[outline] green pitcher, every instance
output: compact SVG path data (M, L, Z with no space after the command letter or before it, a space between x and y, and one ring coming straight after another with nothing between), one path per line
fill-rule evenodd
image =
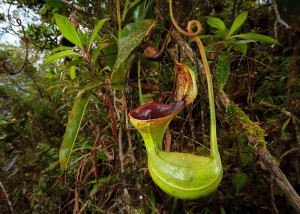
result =
M185 153L171 152L162 151L162 144L164 135L171 121L186 105L186 96L185 94L182 99L172 104L162 104L155 102L146 104L134 110L129 113L130 121L141 134L144 140L146 146L148 161L148 166L150 174L155 183L165 192L175 197L183 199L195 199L213 192L218 186L222 178L223 170L217 145L216 128L214 103L211 96L209 96L210 112L210 157L199 156ZM197 93L197 89L195 92L195 81L189 83L194 87L193 93ZM181 90L186 84L181 84L182 86L177 87L177 90ZM208 89L212 91L212 87L208 81ZM194 95L186 95L190 97L196 98ZM192 71L188 70L190 75ZM186 79L194 79L194 77ZM194 101L187 99L191 102ZM186 91L192 91L184 89ZM181 80L176 80L180 82Z

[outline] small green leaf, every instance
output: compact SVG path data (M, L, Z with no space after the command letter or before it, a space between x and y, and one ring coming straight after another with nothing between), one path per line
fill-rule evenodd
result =
M46 59L44 64L47 64L53 61L64 57L71 56L82 56L79 53L71 51L64 51L60 52L50 56Z
M263 42L267 43L271 43L281 45L277 40L271 37L259 34L249 33L245 33L247 34L241 34L230 37L233 38L238 38L254 40Z
M217 18L209 18L207 21L208 24L213 27L218 29L223 33L225 34L226 32L226 27L224 23L221 19Z
M80 48L83 49L83 46L81 41L77 33L75 28L69 20L69 19L64 16L58 14L54 14L55 19L57 27L58 27L60 31L67 40L68 40Z
M229 37L244 23L248 15L248 13L249 12L245 11L243 12L236 18L229 31L228 36Z
M68 121L62 143L60 148L59 155L59 160L60 164L63 168L67 168L67 167L72 150L79 130L86 107L87 106L90 94L89 92L85 93L79 93L72 108Z
M229 62L227 57L220 57L216 65L216 69L217 79L219 83L220 88L222 89L226 83L228 78L230 74L230 69Z
M74 65L70 67L70 77L73 81L74 78L76 78L76 66Z
M92 44L94 41L98 33L101 29L105 22L109 20L109 18L104 19L100 20L92 32L91 36L89 40L88 47L88 51L87 51L88 53L90 49Z
M124 69L119 69L120 65L124 62L131 52L139 45L154 21L153 20L145 19L147 20L142 20L138 22L128 24L124 28L119 34L118 45L118 54L117 59L114 66L112 75L112 79L116 80L114 88L116 89L116 87L120 89L121 88L117 86L118 83L122 83L125 79ZM119 73L122 72L124 73Z

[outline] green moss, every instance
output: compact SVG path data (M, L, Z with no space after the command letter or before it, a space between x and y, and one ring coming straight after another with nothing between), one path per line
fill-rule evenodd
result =
M253 138L255 142L260 143L264 148L266 143L265 139L265 135L266 137L265 131L252 121L249 118L236 104L232 103L227 107L226 112L226 119L228 123L233 125L238 133L241 133L249 137L250 136Z

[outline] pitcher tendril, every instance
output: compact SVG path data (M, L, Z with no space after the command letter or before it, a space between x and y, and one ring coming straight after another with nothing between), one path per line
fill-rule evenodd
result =
M212 82L212 78L210 70L206 56L203 45L201 41L197 36L201 33L202 27L201 23L197 20L193 20L188 23L187 30L189 31L184 31L177 23L174 17L172 6L172 0L170 0L169 3L169 7L171 19L176 29L182 34L193 38L196 43L197 43L204 67L207 83L208 88L208 92L210 111L210 139L212 143L211 146L211 157L214 157L215 155L219 155L218 150L217 144L216 127L215 109L214 100L213 86ZM192 30L193 25L197 25L197 31L193 33L193 28Z

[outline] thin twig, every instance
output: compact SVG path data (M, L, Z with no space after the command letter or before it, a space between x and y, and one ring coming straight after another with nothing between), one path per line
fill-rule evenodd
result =
M11 213L13 214L14 213L11 201L10 202L9 197L1 181L0 182L0 186L3 192L7 202L10 208Z
M295 148L291 149L283 153L278 160L279 165L285 157L290 154L294 152L296 152L300 151L300 148Z
M121 178L123 182L124 180L123 176L125 172L124 165L123 145L123 126L122 128L121 114L122 114L123 116L124 112L124 88L122 91L122 96L121 101L123 109L119 110L117 106L116 94L116 90L113 91L114 95L114 106L117 117L117 118L119 122L118 131L119 129L118 138L119 154L121 173ZM126 200L130 198L127 187L124 186L124 195Z
M274 23L274 31L275 37L278 41L277 28L277 24L279 23L284 26L285 26L286 29L291 29L291 26L287 24L284 20L281 19L279 11L277 5L276 0L272 0L273 5L275 14L276 15L276 19Z
M195 140L194 143L195 143L207 149L210 151L210 149L208 148L206 148L207 147L203 144ZM183 134L172 130L169 131L177 135L180 135ZM183 135L183 139L184 137L185 139L190 140L190 137Z

